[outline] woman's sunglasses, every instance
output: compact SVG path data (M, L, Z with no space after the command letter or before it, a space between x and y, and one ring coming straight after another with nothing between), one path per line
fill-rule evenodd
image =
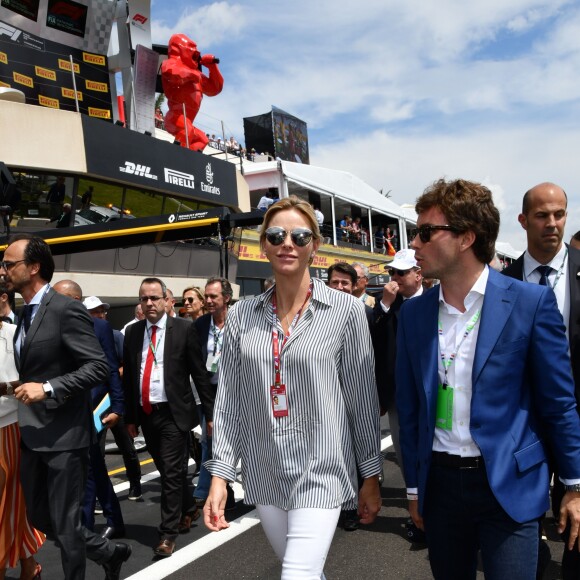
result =
M289 232L280 227L270 227L265 231L265 236L269 243L275 246L281 245L286 239L289 234L293 243L297 246L302 247L307 246L310 242L312 240L313 232L306 228L297 228Z
M196 298L189 296L191 297L187 297L183 298L183 303L189 302L190 304L193 303Z

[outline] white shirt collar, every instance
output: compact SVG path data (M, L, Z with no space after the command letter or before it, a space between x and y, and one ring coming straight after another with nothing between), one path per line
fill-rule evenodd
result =
M155 323L155 326L159 329L165 329L167 322L167 315L165 312L162 317L159 321ZM146 326L147 332L153 326L153 322L152 324L147 318L146 322Z
M485 295L485 291L489 276L489 268L486 264L482 272L464 299L464 305L466 312L473 306L476 300ZM445 301L443 294L443 289L440 285L439 296L440 305L442 305L450 312L456 312L457 310Z
M42 299L44 295L48 290L49 286L49 284L47 283L39 289L39 290L34 296L28 304L31 305L36 305L40 304Z
M543 265L530 255L527 249L524 254L524 262L523 266L524 280L527 280L537 267ZM567 247L563 242L561 248L551 261L546 264L557 271L560 269L566 256Z

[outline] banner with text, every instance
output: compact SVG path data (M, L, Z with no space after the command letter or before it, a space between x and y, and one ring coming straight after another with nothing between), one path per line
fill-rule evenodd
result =
M17 28L0 20L0 86L9 87L21 90L25 95L27 104L33 104L65 110L76 111L74 87L71 72L70 57L72 54L80 112L93 117L111 120L112 114L107 57L79 50L47 40Z

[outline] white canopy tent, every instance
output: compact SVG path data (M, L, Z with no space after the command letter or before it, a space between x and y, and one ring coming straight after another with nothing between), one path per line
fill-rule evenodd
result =
M399 222L401 234L401 247L406 247L406 230L404 222L411 218L410 223L413 224L417 221L399 206L354 175L348 172L284 161L248 164L244 164L244 176L249 186L251 191L273 187L277 187L282 197L288 197L289 183L295 184L302 188L331 198L332 222L336 223L335 199L356 205L367 210L369 219L369 231L372 232L372 211L393 218ZM370 235L371 252L374 240ZM336 232L334 232L334 243L336 244Z

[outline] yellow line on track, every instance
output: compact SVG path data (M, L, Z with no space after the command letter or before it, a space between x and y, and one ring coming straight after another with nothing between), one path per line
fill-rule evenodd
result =
M119 468L108 472L109 477L110 476L115 475L126 471L125 467L121 468ZM152 463L154 459L150 458L140 462L141 466Z

